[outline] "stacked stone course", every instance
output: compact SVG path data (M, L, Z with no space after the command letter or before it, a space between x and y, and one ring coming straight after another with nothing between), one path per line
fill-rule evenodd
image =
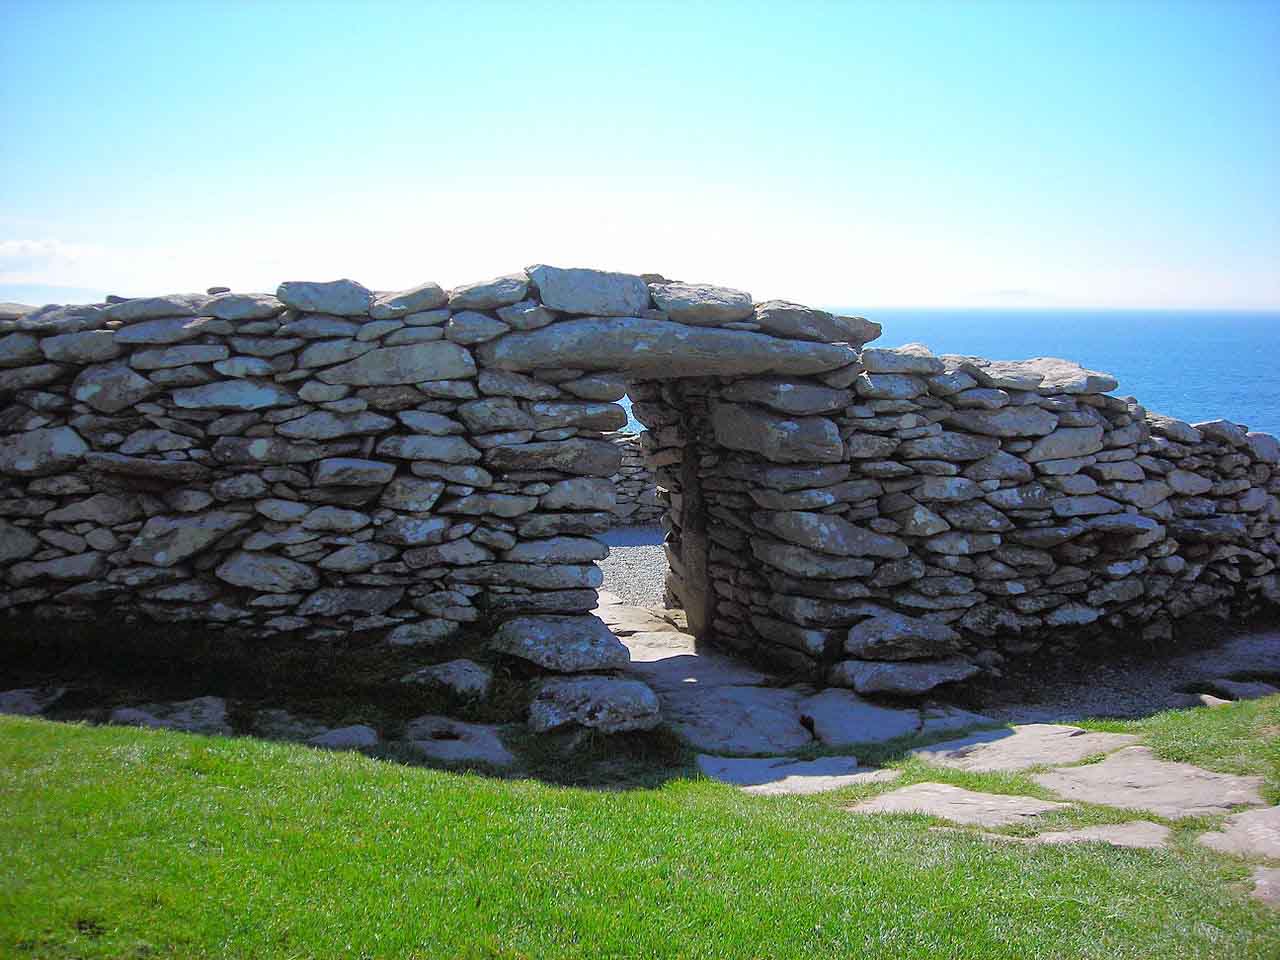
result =
M617 433L610 438L621 454L621 465L611 479L614 485L616 501L613 511L616 526L642 526L659 523L667 508L657 489L654 474L649 463L649 447L652 441L647 431L636 433Z
M922 348L861 349L881 332L876 324L720 288L622 274L540 267L447 291L432 282L401 293L374 293L352 281L283 283L274 295L221 292L14 311L0 317L0 609L58 619L142 618L321 641L360 633L418 646L438 662L467 634L491 636L492 655L520 657L548 673L534 692L529 722L540 731L575 724L619 731L658 723L659 701L645 685L615 675L627 652L594 617L602 532L622 513L648 518L636 446L641 444L668 522L669 590L701 637L860 693L917 694L1066 637L1078 643L1108 628L1160 640L1187 614L1241 612L1277 597L1280 446L1225 420L1190 426L1109 395L1116 381L1062 360L1004 362L932 355ZM627 420L617 400L629 392L645 431L640 440L613 435Z

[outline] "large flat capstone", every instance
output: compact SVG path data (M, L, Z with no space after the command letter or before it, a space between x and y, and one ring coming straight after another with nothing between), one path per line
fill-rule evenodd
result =
M1009 729L991 730L917 749L912 753L933 765L974 772L1008 771L1021 770L1036 766L1075 763L1091 756L1112 752L1135 742L1138 738L1131 735L1089 732L1077 727L1052 724L1027 724Z
M482 365L508 371L526 371L540 368L565 367L588 370L615 370L640 377L661 378L779 374L810 374L830 371L857 361L857 352L846 344L818 343L784 339L759 333L690 326L673 322L635 317L592 317L565 321L531 332L513 332L475 348Z
M1021 796L976 792L949 785L934 783L918 783L886 793L848 808L853 813L913 813L930 815L962 824L989 827L1000 827L1033 822L1046 812L1064 808L1068 804Z

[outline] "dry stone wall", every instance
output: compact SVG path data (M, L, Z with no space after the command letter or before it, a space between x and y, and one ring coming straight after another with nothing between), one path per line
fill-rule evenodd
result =
M666 501L660 496L650 461L652 441L647 431L637 433L618 433L609 438L618 448L621 456L620 468L612 477L616 500L612 511L617 526L640 526L658 523L667 511Z
M20 615L76 620L137 618L320 641L359 634L422 647L425 659L448 660L459 637L486 635L492 657L518 657L544 672L528 715L537 731L578 724L621 731L658 723L659 702L643 684L616 676L628 653L594 616L602 533L631 502L642 448L669 525L670 591L704 638L862 693L912 694L967 677L1047 642L1084 641L1106 628L1160 640L1187 614L1242 612L1275 598L1280 449L1274 439L1223 420L1190 426L1110 395L1116 381L1058 359L1008 363L930 355L924 348L864 349L879 325L727 289L637 276L539 266L446 292L433 282L400 293L374 293L352 281L283 283L274 295L213 292L9 311L0 317L0 607ZM625 392L647 433L620 441Z

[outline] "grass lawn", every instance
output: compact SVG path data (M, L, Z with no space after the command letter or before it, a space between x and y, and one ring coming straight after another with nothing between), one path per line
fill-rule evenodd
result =
M720 784L680 777L646 789L595 791L448 773L282 744L0 717L0 956L7 958L597 957L1160 958L1280 956L1280 918L1244 895L1249 866L1196 846L1191 828L1179 830L1173 850L1125 851L1094 845L1034 848L935 831L924 816L849 816L839 806L881 787L806 798L752 798ZM1142 733L1162 756L1266 776L1271 800L1280 798L1280 697L1213 710L1182 711L1109 727ZM1037 792L1025 777L940 774L903 760L904 782L927 778L1010 792ZM1081 807L1062 822L1124 819L1114 812Z

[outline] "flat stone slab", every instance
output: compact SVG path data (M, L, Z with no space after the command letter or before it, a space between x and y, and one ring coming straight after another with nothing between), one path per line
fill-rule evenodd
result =
M139 726L183 731L193 733L229 736L234 732L226 720L226 701L220 697L206 696L184 701L171 703L149 704L138 707L117 708L110 713L109 720L110 724Z
M1038 784L1068 799L1117 807L1143 810L1170 819L1228 813L1235 806L1264 804L1259 792L1264 778L1215 773L1187 764L1159 760L1148 747L1132 746L1118 751L1099 763L1049 771L1032 777Z
M706 687L696 684L690 684L660 694L663 714L672 730L701 752L727 755L776 755L790 753L812 744L812 735L799 721L798 705L805 693L792 689L735 685Z
M1057 765L1074 763L1094 755L1112 752L1135 742L1137 737L1130 735L1088 732L1078 727L1052 724L1029 724L1011 728L979 732L963 738L939 743L912 751L914 755L933 765L974 772L1013 771L1044 765Z
M379 739L375 730L365 725L353 725L332 729L308 739L306 743L320 748L336 750L354 750L371 748L377 746Z
M809 720L815 737L826 746L843 747L861 743L878 743L917 733L920 726L920 715L917 710L885 707L867 701L849 690L827 689L801 701L799 707L801 717Z
M1254 885L1252 896L1256 899L1270 906L1280 907L1280 868L1260 866L1253 871L1252 878Z
M1245 857L1258 857L1280 861L1280 805L1235 814L1227 817L1219 831L1204 833L1199 838L1199 842L1220 852Z
M1000 721L988 716L948 705L936 705L922 708L920 734L931 735L956 730L978 727L1000 725Z
M492 768L507 768L516 764L516 758L503 743L497 725L467 723L443 716L427 715L411 720L406 726L404 738L412 750L429 759L455 765L481 764Z
M693 636L677 632L664 622L659 621L664 630L632 633L621 639L630 652L631 660L625 672L647 683L657 692L675 691L688 684L701 686L756 685L767 682L768 678L762 673L726 655L699 647Z
M857 757L827 757L806 761L798 761L781 758L733 758L700 754L697 758L698 769L706 776L741 788L748 793L760 795L807 795L861 784L892 781L901 775L899 770L858 767Z
M1235 701L1257 699L1280 693L1280 688L1268 683L1259 681L1238 681L1223 677L1210 680L1206 685L1212 692Z
M983 793L939 783L918 783L886 793L848 808L853 813L917 813L931 815L957 823L976 826L997 827L1033 822L1043 813L1064 808L1069 804L1021 796Z
M22 688L0 692L0 714L33 716L41 714L64 695L66 688Z
M1095 826L1069 830L1048 832L1028 837L982 832L975 835L993 842L1008 843L1032 846L1045 844L1058 845L1093 842L1118 847L1142 849L1158 849L1166 847L1172 835L1171 828L1148 821L1132 821L1126 823ZM958 833L968 832L955 828L935 828Z

